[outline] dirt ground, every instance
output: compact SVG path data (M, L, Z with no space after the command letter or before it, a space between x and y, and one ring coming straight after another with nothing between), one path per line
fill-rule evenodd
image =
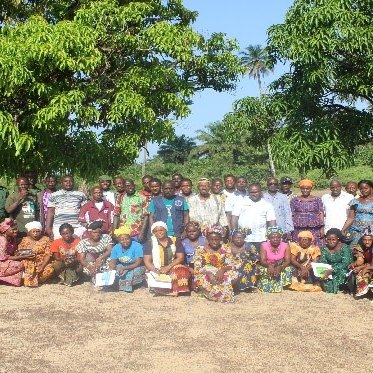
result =
M356 300L346 295L315 294L286 291L281 294L240 294L233 305L215 304L196 295L177 297L154 297L145 289L139 289L132 294L98 292L89 282L72 288L59 285L44 285L36 289L0 286L1 315L0 324L1 339L0 372L222 372L373 372L371 352L373 304L367 300Z

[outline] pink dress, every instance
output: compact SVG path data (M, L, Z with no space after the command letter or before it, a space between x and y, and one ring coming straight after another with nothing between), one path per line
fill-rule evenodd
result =
M21 286L23 265L20 261L9 260L8 258L13 255L16 250L16 245L8 241L4 236L0 235L0 282L4 282L16 286Z
M271 247L271 245L269 241L267 241L262 243L262 245L266 253L267 261L269 263L274 263L285 259L285 252L288 245L287 243L283 242L281 242L279 246L277 251L273 251Z

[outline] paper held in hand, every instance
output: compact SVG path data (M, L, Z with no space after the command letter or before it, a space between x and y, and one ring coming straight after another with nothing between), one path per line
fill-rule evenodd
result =
M332 266L328 264L322 263L316 263L312 262L311 265L315 276L319 278L322 277L325 271L332 269ZM331 274L328 277L328 279L332 279L333 278Z
M111 271L106 271L101 273L97 273L95 279L95 285L96 287L109 286L113 284L114 283L116 271L114 270L109 270Z
M148 287L153 287L167 289L171 289L172 285L172 280L170 276L165 274L159 274L159 275L156 273L151 271L151 272L146 273L148 285Z

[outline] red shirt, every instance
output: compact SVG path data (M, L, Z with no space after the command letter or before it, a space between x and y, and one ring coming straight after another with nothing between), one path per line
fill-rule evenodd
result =
M110 233L111 229L111 224L114 207L112 203L108 201L102 201L102 206L100 210L96 207L95 201L90 200L81 207L78 220L81 223L88 223L99 219L103 221L103 225L102 230L103 233Z

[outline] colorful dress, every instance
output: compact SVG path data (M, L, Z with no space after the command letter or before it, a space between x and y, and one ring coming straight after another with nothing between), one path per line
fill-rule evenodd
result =
M212 252L206 250L205 247L197 247L194 258L194 286L196 291L204 295L208 299L214 301L225 303L230 303L234 302L234 292L232 282L238 278L238 272L235 270L229 270L224 273L222 282L213 284L210 280L209 273L215 274L220 269L226 266L234 266L231 260L232 255L229 246L222 246L219 250Z
M320 238L320 229L322 228L323 224L321 217L323 214L323 206L321 198L314 198L309 200L299 197L295 197L290 201L290 205L292 213L293 219L294 230L292 233L292 239L295 243L297 241L299 232L307 230L311 231L314 237L314 241L315 245L320 247L324 244L324 240Z
M55 271L64 285L70 286L79 280L82 273L83 269L82 265L78 261L76 255L76 248L80 241L79 239L75 239L70 243L65 242L62 238L56 240L52 242L51 247L51 253L59 253L62 260L60 261L55 260L52 264Z
M361 270L357 273L351 272L346 282L349 288L350 292L355 294L359 296L365 295L369 290L369 286L371 277L371 270L363 274L363 270ZM352 253L357 263L357 267L366 264L371 264L373 256L373 248L365 249L361 246L353 247Z
M373 201L366 203L362 203L357 199L353 199L349 204L351 209L355 210L355 217L353 222L349 229L349 232L351 236L352 241L349 247L353 247L357 245L359 240L362 236L365 229L369 227L371 228L371 231L373 231Z
M255 246L245 242L245 246L243 251L235 253L234 254L232 250L229 257L230 257L231 262L235 267L238 273L238 279L236 287L240 292L248 288L252 288L256 287L257 277L257 264L260 260L260 256Z
M17 247L15 242L8 241L6 237L0 234L0 282L4 282L11 285L17 286L21 286L23 265L20 261L10 260L8 256L13 256L15 252Z
M37 267L41 265L47 257L51 258L52 254L50 250L50 246L51 242L49 237L43 236L37 242L29 237L24 237L20 243L16 255L21 250L31 250L35 256L32 258L21 260L24 267L24 286L31 287L36 287L45 282L53 276L54 270L52 264L50 263L47 264L41 273L37 273Z
M168 243L166 247L162 246L158 241L156 237L152 236L150 240L146 242L143 249L144 251L144 255L151 255L153 264L158 269L169 264L174 260L176 253L184 253L184 249L179 239L168 237ZM162 280L159 279L159 288L157 285L157 279L155 279L155 286L149 287L150 291L157 294L167 294L171 293L175 294L187 292L190 292L190 284L191 274L188 267L179 264L173 267L168 274L171 279L171 289L161 287ZM148 280L151 274L147 273Z
M118 262L116 268L119 286L119 291L131 292L133 291L133 287L137 285L141 285L143 283L145 275L145 266L141 265L135 268L127 270L121 275L118 274L118 271L125 270L127 266L133 264L139 258L143 258L143 246L139 243L135 241L131 240L131 243L129 247L124 247L119 243L114 246L111 252L110 259Z
M274 293L278 293L283 291L283 287L290 285L292 277L293 271L292 267L288 266L282 269L281 273L276 277L269 277L267 272L267 268L259 264L258 277L258 289L263 292ZM267 241L262 244L262 248L266 251L267 257L267 263L271 263L277 266L284 262L286 249L288 245L284 242L282 242L276 251L272 250L270 242Z
M300 272L297 268L293 267L293 276L292 283L289 288L296 291L305 291L314 292L323 290L318 284L319 280L314 274L310 263L317 261L321 254L320 248L316 246L312 245L307 248L302 248L299 244L295 242L291 242L290 244L291 255L295 256L295 260L300 264L308 268L308 278L306 279L300 277Z
M353 258L351 249L346 245L337 253L331 253L327 247L322 247L321 252L320 263L330 264L334 270L332 274L333 279L328 279L322 282L322 285L325 291L329 293L337 293L345 282L348 271L348 266L353 262Z

